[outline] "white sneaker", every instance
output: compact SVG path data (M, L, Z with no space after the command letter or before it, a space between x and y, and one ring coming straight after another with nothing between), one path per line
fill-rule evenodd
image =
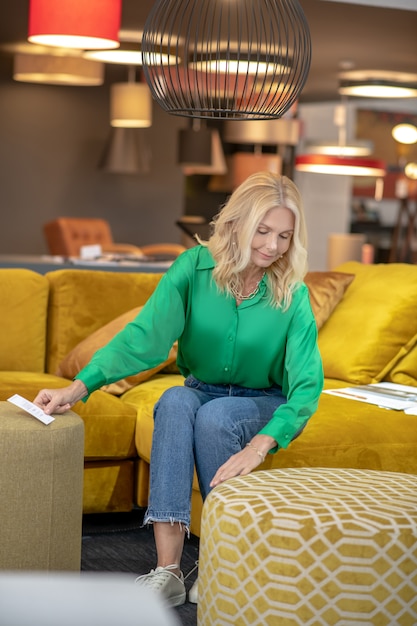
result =
M135 581L138 584L155 590L160 593L170 606L175 607L184 604L186 597L186 591L182 572L180 572L180 577L170 570L177 569L177 565L170 565L165 567L158 567L147 574L137 577Z
M197 577L189 592L188 596L189 602L196 604L198 603L198 577Z

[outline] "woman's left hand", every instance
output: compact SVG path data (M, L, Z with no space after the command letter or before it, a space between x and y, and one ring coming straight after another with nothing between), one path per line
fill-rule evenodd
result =
M266 435L257 435L250 441L251 446L246 446L240 451L232 456L218 469L211 482L209 487L214 487L228 479L239 475L243 476L248 474L263 462L262 454L264 459L269 450L277 445L275 440L271 437Z

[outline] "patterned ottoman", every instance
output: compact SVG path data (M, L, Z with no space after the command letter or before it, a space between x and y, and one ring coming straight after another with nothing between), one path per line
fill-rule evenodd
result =
M243 625L327 626L338 625L416 626L417 622L417 476L380 471L309 468L257 471L247 476L231 479L213 490L203 506L200 546L198 626Z

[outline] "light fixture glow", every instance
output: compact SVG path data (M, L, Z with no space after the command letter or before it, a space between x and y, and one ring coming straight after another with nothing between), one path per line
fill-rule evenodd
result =
M115 49L93 50L86 51L83 56L86 58L99 61L106 63L116 64L137 65L142 65L142 54L137 45L135 48L127 47L123 44L119 48Z
M408 98L417 97L417 75L415 74L386 71L376 70L354 70L339 74L340 81L339 92L342 95L347 96L377 98Z
M120 64L141 66L143 63L142 51L140 49L139 44L122 42L119 48L115 49L95 50L86 51L83 56L86 58L96 60L107 63L116 64ZM174 57L167 54L168 53L159 54L155 54L155 62L162 65L166 65L174 61Z
M413 180L417 180L417 163L415 162L410 162L406 164L404 171L407 177Z
M151 126L152 122L152 100L150 91L147 85L143 83L129 82L124 83L116 83L111 86L111 117L110 122L112 127L135 128L143 128Z
M384 83L379 81L369 82L365 83L349 81L342 81L338 92L343 95L358 97L381 98L389 99L392 98L411 98L417 96L417 85L413 86L397 85Z
M357 141L351 141L346 145L340 145L339 143L321 142L310 142L306 143L305 148L306 153L313 154L321 154L331 156L353 157L354 156L369 156L373 150L373 143L365 140L361 141Z
M407 123L403 123L395 126L392 130L392 135L395 140L400 143L404 144L409 145L413 144L417 142L417 127L412 124Z
M384 162L380 160L356 157L352 157L330 156L314 154L310 155L306 154L295 157L295 167L298 171L316 173L339 175L378 177L385 176L386 171Z
M256 60L247 59L244 54L240 55L220 52L219 58L207 59L200 53L198 61L190 60L189 67L198 71L204 72L225 74L225 73L250 75L254 76L258 74L263 75L284 74L289 73L290 68L282 64L271 63L257 56Z
M118 34L121 20L121 0L79 0L30 0L29 13L28 40L32 43L78 49L115 48L119 46Z

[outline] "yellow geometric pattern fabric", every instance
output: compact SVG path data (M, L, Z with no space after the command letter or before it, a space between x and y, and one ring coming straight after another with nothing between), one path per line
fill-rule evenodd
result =
M331 626L415 626L417 622L417 476L405 474L369 470L318 468L297 468L254 472L247 476L230 479L210 492L203 508L200 544L198 626Z

